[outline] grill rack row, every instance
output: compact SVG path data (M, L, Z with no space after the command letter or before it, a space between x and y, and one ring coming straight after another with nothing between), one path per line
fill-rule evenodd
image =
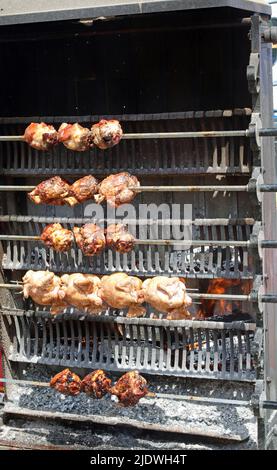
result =
M5 174L25 176L36 175L83 175L89 173L104 175L121 171L127 171L134 174L151 175L214 174L246 174L250 172L252 159L250 148L249 139L242 137L195 139L123 140L120 144L104 152L94 149L89 152L79 153L69 151L63 146L59 146L48 152L40 152L33 149L21 142L0 142L1 173ZM77 116L0 118L0 133L8 135L24 132L24 126L32 121L36 122L43 121L47 123L79 122L85 125L92 121L97 121L102 118L117 119L121 121L126 132L133 133L175 132L179 130L197 131L210 129L223 131L227 130L245 128L250 124L251 109L243 109L170 113L110 116Z

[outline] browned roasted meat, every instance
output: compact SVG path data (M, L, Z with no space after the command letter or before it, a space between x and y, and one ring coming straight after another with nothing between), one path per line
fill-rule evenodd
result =
M51 178L44 181L37 185L35 189L28 194L30 200L37 204L63 205L67 204L72 205L76 204L78 202L75 197L71 196L71 189L69 184L64 180L58 176L55 176Z
M156 276L155 278L144 280L142 287L144 297L146 302L147 302L153 307L160 312L167 313L167 319L182 319L191 317L187 309L191 304L193 302L186 292L185 284L180 278L174 277Z
M76 374L72 372L68 369L64 369L64 370L57 374L52 378L51 379L50 383L50 387L65 395L71 395L75 396L79 394L81 390L81 379Z
M87 394L95 398L100 399L109 391L111 387L112 381L108 378L103 370L96 370L86 376L82 381L81 386L81 390Z
M99 295L100 284L100 280L96 275L75 273L70 275L66 274L61 277L61 290L60 295L66 303L86 312L93 314L99 313L106 307L102 299Z
M60 252L64 252L68 251L71 247L74 240L74 237L72 231L64 228L59 223L55 223L46 226L43 231L41 235L41 239L44 244L49 247L54 249L56 251Z
M145 309L139 305L144 301L142 293L142 282L138 277L129 276L125 273L115 273L108 276L103 276L101 280L101 287L100 296L107 304L116 309L127 308L129 309L128 316L141 316L145 314Z
M31 123L26 129L24 135L24 141L28 143L32 147L38 150L48 150L55 145L58 141L58 134L55 129L52 125L48 125L43 122L39 123Z
M58 136L59 142L62 142L67 149L82 152L88 150L90 146L90 139L91 133L89 129L83 127L77 123L71 124L63 123L60 127L58 132Z
M36 271L28 270L23 279L23 294L25 298L31 297L34 302L40 305L51 306L51 311L53 314L58 313L66 307L67 305L65 301L62 298L60 290L61 286L60 278L53 273L48 271Z
M99 203L105 200L113 207L118 207L123 204L129 203L133 200L136 195L136 191L129 189L129 187L139 187L140 184L137 178L133 176L126 172L122 172L117 174L109 176L102 181L99 185L98 193L95 197L96 202Z
M123 133L120 123L116 120L102 120L98 123L93 125L91 129L92 139L94 145L101 149L105 149L110 148L118 144L122 137Z
M112 224L107 227L106 232L106 242L108 247L117 251L121 253L126 253L132 251L134 245L135 239L128 231L128 226L121 224Z
M89 175L79 179L72 184L70 188L71 193L77 200L80 203L84 202L90 199L93 199L94 195L97 193L98 187L98 181L91 175Z
M137 371L130 371L132 372L125 373L116 383L110 390L110 393L117 396L120 404L125 407L132 406L136 405L139 401L142 398L148 393L147 382Z
M102 228L94 224L86 224L80 228L78 227L74 227L73 232L78 246L86 256L93 256L98 254L102 252L105 247L106 241L104 231Z

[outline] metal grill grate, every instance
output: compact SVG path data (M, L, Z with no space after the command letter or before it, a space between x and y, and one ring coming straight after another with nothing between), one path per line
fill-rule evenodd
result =
M135 141L122 141L120 145L104 152L94 149L90 152L80 153L68 151L64 146L60 145L50 152L39 152L20 142L0 142L1 173L7 175L28 176L32 175L49 176L57 174L64 175L80 175L90 173L104 175L121 171L128 171L134 174L157 175L162 174L169 175L219 173L223 174L230 173L249 174L252 160L248 138L232 138L215 139L182 139ZM245 129L249 127L251 109L237 109L233 110L199 111L194 112L113 116L121 121L125 133L191 131ZM99 116L66 116L57 117L0 118L0 125L1 133L5 135L15 135L24 133L25 126L32 121L43 121L52 123L58 127L61 122L79 122L87 126L103 117Z
M178 376L241 380L251 381L255 378L253 358L255 324L240 321L231 323L198 321L173 321L154 319L135 319L107 317L107 321L103 321L103 317L93 317L89 316L77 317L64 315L53 320L49 313L9 311L3 312L9 335L14 338L10 351L10 361L27 362L74 367L92 368L103 368L110 371L117 371L137 369L145 373L149 373Z
M204 246L200 248L192 247L184 250L177 246L158 246L137 245L131 253L122 254L109 250L104 251L101 255L92 257L85 257L80 250L75 247L67 253L58 253L37 242L15 241L3 241L3 251L2 268L11 270L46 269L56 272L78 272L102 274L122 271L132 274L146 276L161 274L181 275L190 278L205 278L219 277L252 279L253 273L248 247L218 247ZM223 225L221 220L214 219L205 223L195 221L192 227L192 239L209 240L228 240L231 245L231 240L249 240L254 224L247 223ZM57 219L39 217L1 216L0 225L2 233L26 235L40 235L45 225ZM144 229L143 238L152 239L164 239L162 232L163 227L157 221ZM75 223L80 225L80 219L72 219L62 218L63 227L72 229ZM174 239L172 232L174 223L170 221L170 232L168 238ZM137 224L135 236L139 239L139 228ZM180 220L180 230L184 231L184 226ZM175 225L179 221L174 221Z

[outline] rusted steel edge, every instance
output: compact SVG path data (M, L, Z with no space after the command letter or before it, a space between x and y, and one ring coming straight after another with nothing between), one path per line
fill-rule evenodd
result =
M245 432L230 435L214 432L206 431L202 431L197 428L191 427L182 427L178 425L168 426L159 425L155 423L150 423L140 422L134 419L127 418L100 416L95 415L83 416L82 415L56 412L30 410L26 408L22 408L18 409L14 406L9 405L5 405L4 410L4 420L10 417L20 417L38 419L42 418L57 421L66 421L85 424L86 423L90 423L108 426L117 426L165 433L178 434L203 438L211 439L219 441L243 442L249 438L249 433Z

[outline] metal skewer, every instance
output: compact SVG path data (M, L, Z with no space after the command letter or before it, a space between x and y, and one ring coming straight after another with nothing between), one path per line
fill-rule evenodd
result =
M218 398L202 397L190 395L178 395L162 393L148 392L144 398L150 399L154 399L158 398L163 399L175 399L183 401L203 402L213 404L235 404L238 406L250 406L250 402L242 400L231 400ZM14 385L14 384L19 385L24 385L34 387L50 387L50 383L46 382L31 381L27 380L13 379L0 378L0 382L9 384Z
M258 296L257 292L253 292L247 295L223 294L218 294L196 293L190 293L190 297L194 300L218 300L239 301L257 302L259 301L263 303L277 303L277 294L266 294ZM0 288L12 289L13 290L18 290L22 289L22 285L12 284L4 284L0 284Z
M245 241L235 240L168 240L164 239L156 240L149 240L137 239L133 241L135 245L146 245L169 246L180 246L195 247L210 246L214 246L247 247L253 247L258 246L258 242L249 240ZM22 235L0 235L0 240L7 241L42 241L40 236ZM259 243L262 248L277 248L277 240L264 240Z
M250 137L255 136L255 130L249 129L244 130L234 130L212 131L205 131L183 132L165 132L143 133L135 133L123 134L122 138L123 140L152 139L161 139L188 138L209 138L236 137ZM258 135L262 137L268 137L277 136L277 129L273 128L265 128L261 129L257 129ZM0 136L0 141L24 141L24 135L9 135L7 136Z
M218 192L253 192L257 189L261 192L277 192L277 184L263 184L257 185L253 184L249 185L220 185L198 186L142 186L130 186L128 189L138 193L143 192ZM28 192L34 190L37 186L13 185L0 185L0 191L5 191Z

